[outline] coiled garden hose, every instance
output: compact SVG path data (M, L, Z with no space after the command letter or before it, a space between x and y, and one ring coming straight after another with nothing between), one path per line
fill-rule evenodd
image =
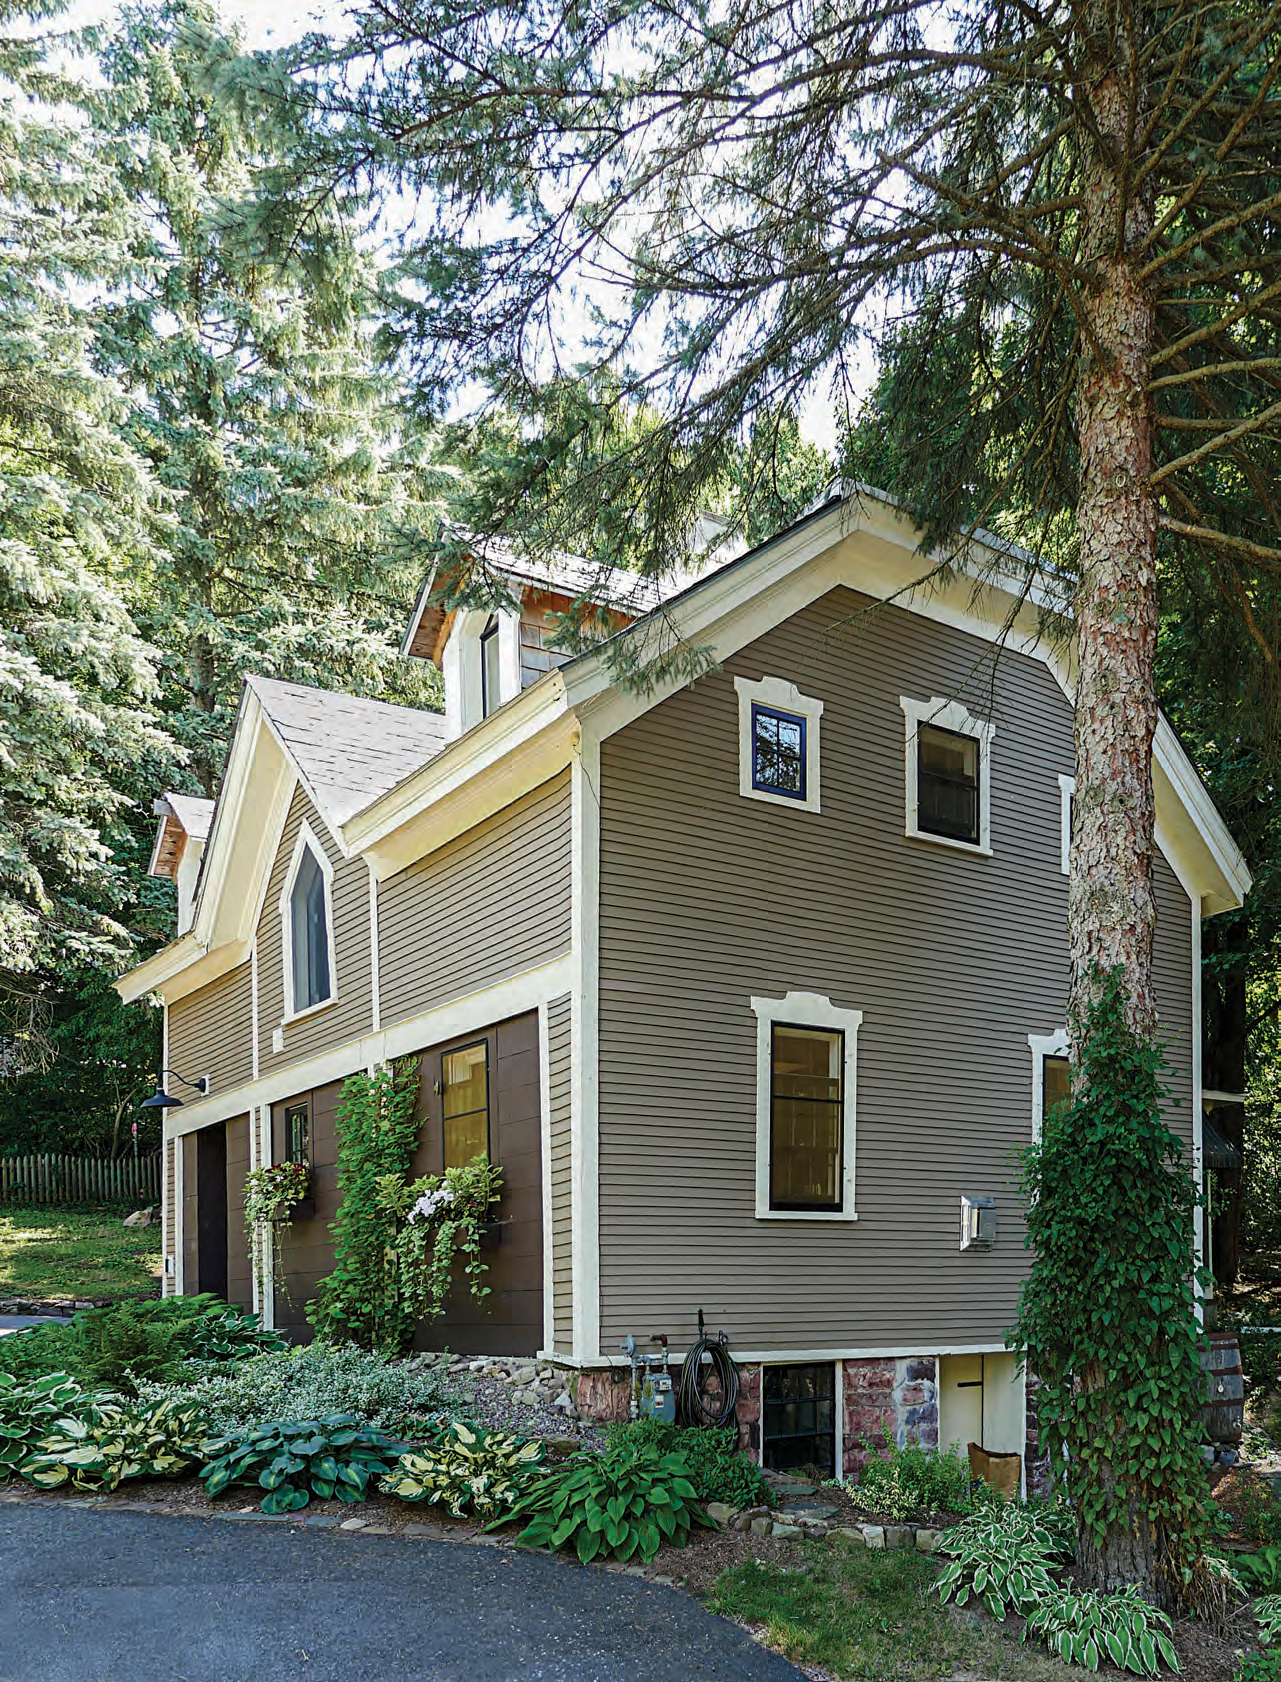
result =
M723 1428L733 1420L741 1388L739 1371L729 1352L724 1332L714 1339L703 1335L703 1317L700 1310L699 1319L700 1336L687 1352L682 1366L677 1397L678 1418L685 1426L715 1428Z

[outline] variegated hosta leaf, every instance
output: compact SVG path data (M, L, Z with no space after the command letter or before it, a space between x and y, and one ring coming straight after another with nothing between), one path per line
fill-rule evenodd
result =
M507 1511L544 1476L541 1443L526 1442L507 1433L481 1431L455 1421L427 1449L403 1454L392 1471L381 1479L379 1487L403 1500L445 1505L454 1517L464 1517L469 1511L488 1518Z

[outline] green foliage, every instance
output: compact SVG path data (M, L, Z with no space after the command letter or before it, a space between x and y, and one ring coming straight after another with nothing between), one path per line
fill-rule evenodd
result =
M1193 1213L1196 1197L1183 1146L1162 1118L1161 1053L1136 1038L1125 1022L1119 974L1099 978L1096 1001L1077 1035L1082 1055L1070 1103L1061 1106L1039 1145L1025 1153L1024 1189L1033 1266L1021 1292L1018 1321L1009 1335L1039 1377L1038 1416L1043 1441L1059 1465L1080 1527L1101 1539L1111 1526L1151 1525L1160 1567L1177 1584L1198 1555L1210 1523L1199 1429L1202 1382L1193 1299Z
M508 1433L472 1428L458 1421L448 1424L425 1448L403 1454L389 1473L380 1479L380 1489L403 1500L444 1506L456 1518L471 1512L488 1521L506 1514L544 1476L542 1443L523 1440Z
M210 1457L200 1474L210 1499L236 1485L251 1484L268 1491L260 1503L262 1512L280 1514L305 1508L313 1494L319 1498L355 1502L365 1499L370 1478L390 1470L403 1446L385 1434L342 1414L332 1414L318 1420L279 1422L248 1433L234 1441L210 1445Z
M1251 1608L1259 1630L1260 1638L1266 1646L1274 1646L1281 1638L1281 1593L1261 1596L1254 1600Z
M1239 1667L1235 1673L1234 1682L1281 1682L1281 1650L1264 1651L1242 1655Z
M1276 1545L1281 1544L1281 1504L1269 1484L1263 1479L1248 1476L1239 1481L1232 1493L1232 1509L1240 1533L1251 1544L1264 1547L1267 1552L1279 1551Z
M1025 1635L1037 1635L1065 1663L1077 1663L1096 1673L1101 1661L1110 1660L1118 1669L1149 1677L1157 1675L1161 1661L1174 1672L1181 1668L1172 1640L1172 1626L1168 1616L1143 1600L1135 1584L1119 1593L1103 1594L1052 1587L1028 1613Z
M77 1489L113 1491L126 1479L148 1477L177 1477L202 1460L209 1433L207 1423L194 1406L166 1401L152 1407L96 1400L84 1408L79 1417L63 1417L38 1442L34 1452L21 1466L22 1475L41 1489L54 1489L69 1483Z
M214 1310L194 1320L190 1338L190 1355L196 1360L212 1362L242 1362L268 1352L283 1352L290 1347L282 1337L262 1327L258 1314L229 1307L224 1314Z
M1011 1503L995 1514L989 1511L973 1515L945 1532L937 1550L950 1558L938 1580L937 1591L942 1601L964 1606L972 1595L981 1600L991 1617L1002 1619L1011 1611L1024 1616L1054 1589L1050 1571L1070 1556L1071 1548L1062 1519L1051 1509L1036 1509Z
M0 1207L0 1275L5 1293L42 1299L100 1294L116 1301L152 1296L161 1264L161 1232L159 1226L125 1228L122 1223L123 1208L84 1207L78 1208L7 1203ZM12 1336L5 1345L12 1348Z
M385 1182L384 1199L400 1223L394 1242L399 1297L405 1311L412 1320L440 1318L451 1287L456 1259L461 1257L473 1300L481 1301L490 1291L483 1281L487 1268L481 1252L481 1235L491 1209L501 1194L502 1170L479 1155L469 1163L446 1171L442 1176L428 1175L402 1188Z
M866 1440L864 1444L870 1456L855 1485L846 1485L846 1491L859 1509L899 1520L914 1515L928 1516L941 1513L966 1514L974 1509L968 1465L954 1452L933 1452L911 1443L901 1447L892 1441L885 1451L876 1451Z
M739 1508L773 1504L773 1491L756 1463L739 1452L733 1427L722 1430L687 1428L650 1418L615 1424L608 1429L607 1437L610 1454L624 1452L633 1445L649 1445L662 1454L674 1454L685 1463L699 1503L718 1501Z
M355 1074L344 1082L337 1116L339 1208L331 1228L335 1242L335 1269L321 1282L316 1299L308 1306L308 1316L319 1337L331 1342L352 1341L366 1349L397 1353L408 1345L413 1323L400 1298L394 1256L396 1216L387 1204L385 1183L387 1176L406 1178L418 1143L417 1103L419 1072L417 1061L408 1058L392 1068L380 1067L373 1075Z
M0 1483L21 1469L42 1438L48 1435L61 1420L77 1416L91 1400L74 1380L66 1373L48 1373L25 1383L0 1370Z
M442 1414L453 1412L458 1403L444 1388L444 1375L401 1360L389 1360L349 1344L333 1346L317 1342L305 1347L238 1361L227 1370L206 1371L200 1378L177 1385L140 1385L139 1392L148 1399L188 1398L208 1416L214 1429L228 1436L281 1419L311 1419L339 1413L403 1439L419 1440Z
M1281 1545L1272 1545L1252 1554L1247 1553L1237 1554L1233 1561L1234 1568L1243 1581L1254 1591L1281 1591Z
M572 1544L584 1565L597 1557L651 1560L664 1542L684 1546L693 1523L713 1524L700 1507L686 1462L677 1453L664 1454L648 1443L628 1444L609 1454L577 1454L516 1505L511 1516L528 1520L517 1539L518 1545L545 1546L553 1550Z
M244 1215L249 1257L257 1279L260 1297L265 1297L269 1288L266 1265L269 1244L274 1263L274 1278L277 1288L288 1297L287 1271L284 1259L284 1239L294 1207L308 1194L311 1171L306 1164L288 1160L250 1169L245 1176Z

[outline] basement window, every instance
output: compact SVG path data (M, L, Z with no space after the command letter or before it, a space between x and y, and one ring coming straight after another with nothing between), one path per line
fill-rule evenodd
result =
M763 1370L762 1456L763 1466L774 1471L816 1471L826 1479L836 1474L836 1383L834 1362L790 1365L766 1365Z

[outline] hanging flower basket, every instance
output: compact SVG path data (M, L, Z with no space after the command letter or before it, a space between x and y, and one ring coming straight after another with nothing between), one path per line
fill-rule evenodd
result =
M268 1217L271 1224L288 1224L295 1220L313 1218L316 1213L317 1203L314 1195L307 1195L299 1198L282 1211Z

